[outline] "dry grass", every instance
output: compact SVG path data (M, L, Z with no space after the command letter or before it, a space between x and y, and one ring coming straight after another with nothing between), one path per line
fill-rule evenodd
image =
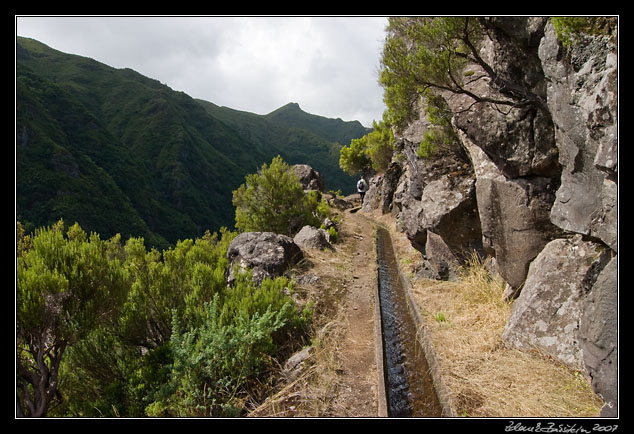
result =
M326 417L331 416L333 401L339 381L336 373L339 365L336 359L337 346L341 339L337 336L341 328L336 321L332 321L322 327L319 338L314 341L314 351L297 377L289 381L282 381L278 390L267 398L265 402L249 413L249 417Z
M505 284L501 279L493 277L482 261L474 257L463 269L459 280L454 282L425 280L413 280L413 294L428 330L428 334L436 354L439 371L450 394L450 398L457 415L469 417L597 417L603 402L593 391L585 374L569 369L559 362L535 352L528 353L507 347L500 337L510 316L512 304L503 300ZM403 233L397 231L392 217L376 215L372 217L390 229L395 250L404 273L413 276L412 268L421 260L420 253L413 248Z
M512 304L502 299L505 284L501 279L492 277L489 270L475 257L462 271L460 279L455 282L440 282L421 280L414 284L414 294L429 329L445 384L451 392L453 405L458 416L483 417L593 417L598 415L602 402L592 390L587 378L552 359L506 347L501 338L502 331L510 316ZM439 312L443 313L443 320L439 322Z

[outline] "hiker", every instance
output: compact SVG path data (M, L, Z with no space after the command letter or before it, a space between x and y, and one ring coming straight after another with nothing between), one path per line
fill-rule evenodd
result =
M366 182L362 177L358 180L357 185L357 191L359 192L361 200L361 204L363 205L364 197L368 189L368 187Z

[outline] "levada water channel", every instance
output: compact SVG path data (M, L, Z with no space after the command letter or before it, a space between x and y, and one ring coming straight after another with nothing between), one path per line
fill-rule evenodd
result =
M386 397L389 417L440 417L442 412L423 351L416 338L416 326L408 310L405 290L401 282L389 232L385 228L377 227L377 237L378 285L383 341L384 369Z

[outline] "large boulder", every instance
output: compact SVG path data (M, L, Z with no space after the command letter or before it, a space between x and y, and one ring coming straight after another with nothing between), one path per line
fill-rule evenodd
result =
M548 106L553 117L560 164L564 167L550 219L558 226L568 231L589 235L600 239L613 250L618 251L617 240L617 186L618 122L617 54L608 36L590 38L572 49L569 62L562 62L563 50L552 27L549 23L539 49L539 53L547 80Z
M383 182L384 174L377 174L370 179L368 183L368 189L364 197L361 209L364 212L369 212L379 207L381 202L381 194Z
M462 130L457 129L457 133L470 156L476 176L475 187L484 248L489 255L496 258L497 270L514 291L520 288L526 278L529 265L549 241L559 236L562 231L550 222L550 212L555 196L557 181L547 177L537 176L508 178L498 164L479 146L472 141Z
M395 150L400 156L400 170L393 172L400 174L400 179L390 180L390 187L380 189L392 198L392 212L397 215L399 225L414 247L421 251L435 273L441 275L447 275L449 268L456 268L472 249L482 253L482 238L476 200L474 174L466 154L459 149L446 149L431 158L425 159L418 158L417 154L418 144L405 139L400 139ZM428 124L420 120L415 128L407 130L407 137L414 139L423 134ZM383 212L389 210L384 207Z
M604 249L600 244L583 240L581 235L577 235L570 239L558 239L549 243L531 264L526 281L520 295L514 303L511 316L501 337L510 345L523 349L537 349L576 369L584 369L584 359L580 345L580 324L589 293L609 258L608 249ZM598 337L591 340L598 341Z
M601 417L617 417L618 391L618 280L617 258L615 256L600 273L590 293L586 299L584 308L579 327L579 342L585 366L592 379L593 388L607 403L601 411Z
M536 104L513 107L493 104L475 104L473 99L466 93L459 95L446 95L447 102L454 114L453 121L455 127L465 133L470 140L484 151L493 163L506 178L526 177L535 175L543 177L559 177L560 170L552 118L548 111ZM513 85L523 92L529 93L542 100L546 98L546 83L538 54L538 49L546 19L542 17L496 17L489 22L495 30L490 32L480 54L500 78ZM484 98L495 100L509 100L509 96L488 80L469 80L465 87L467 91ZM464 69L476 77L487 75L480 65L472 64Z
M529 265L549 241L559 236L562 231L551 222L550 215L561 171L555 137L553 121L549 112L538 104L511 108L488 104L474 104L472 97L465 95L446 95L448 104L454 113L452 124L463 146L467 150L476 175L475 189L484 247L488 254L496 258L497 270L516 294L526 278ZM542 100L546 97L546 86L537 52L545 20L540 18L520 17L516 19L495 18L490 22L496 29L480 54L500 77ZM473 80L465 87L470 93L495 100L508 100L508 95L502 95L488 80ZM480 65L469 65L466 69L476 76L485 75Z
M239 235L230 243L227 253L229 267L227 281L232 284L237 274L248 269L253 270L254 281L258 284L267 277L271 278L282 275L289 267L303 258L303 252L291 238L287 236L270 232L247 232Z
M293 166L293 170L302 185L304 190L315 190L323 192L325 188L325 183L323 178L321 174L310 166L305 164L298 164Z
M323 249L328 248L332 249L332 246L329 241L330 236L328 231L310 226L306 225L297 233L293 239L294 243L303 249Z
M441 236L445 243L458 258L462 257L463 253L474 250L479 251L482 245L481 240L481 227L477 210L475 191L475 181L473 177L465 174L451 172L438 179L429 183L425 188L421 199L422 209L420 224L429 231Z

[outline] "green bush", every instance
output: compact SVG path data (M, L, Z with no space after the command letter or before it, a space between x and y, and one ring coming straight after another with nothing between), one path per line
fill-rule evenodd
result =
M305 225L319 226L322 219L328 216L329 210L328 206L317 192L304 193L303 189L296 175L279 155L271 161L270 165L264 164L259 173L247 175L246 182L233 192L233 203L236 208L235 217L235 227L243 232L260 231L268 231L292 236Z
M450 111L444 98L434 95L429 89L421 94L426 102L425 111L431 126L423 135L418 152L418 157L427 159L451 149L459 146L459 142L451 125L451 118Z
M339 166L343 171L352 176L362 172L366 172L371 165L371 161L367 153L367 136L356 139L352 139L348 146L343 146L340 150L340 155Z
M64 232L64 225L61 220L54 227L37 229L32 236L25 236L18 222L17 229L16 339L17 365L16 376L17 412L25 416L40 417L46 416L51 402L57 397L62 362L66 351L87 338L96 330L107 324L116 316L127 294L128 277L120 258L121 251L118 236L106 241L100 239L98 234L86 234L77 223Z
M616 17L552 17L551 19L557 37L564 47L569 48L573 45L584 35L594 35L611 34L616 28L617 21Z
M229 288L222 294L216 294L211 301L205 303L201 327L186 329L181 325L178 315L174 312L171 343L173 349L174 363L171 378L171 394L159 408L174 415L196 417L238 415L250 383L257 378L266 382L262 375L274 366L273 359L277 350L276 334L283 330L299 330L306 324L306 313L298 311L285 291L289 284L287 278L265 279L258 288L254 285L249 273L239 277L233 287ZM157 404L150 410L156 410Z
M340 159L339 164L342 170L351 175L369 172L370 167L377 172L384 172L390 164L394 149L394 138L392 130L389 124L384 121L377 122L373 121L373 131L358 139L352 139L349 146L343 146L340 151Z
M260 387L273 378L270 374L280 351L292 350L293 345L300 344L311 311L297 309L291 297L294 285L287 278L265 279L259 287L253 283L251 271L240 274L232 287L226 285L227 247L236 234L223 229L219 234L206 233L201 239L179 241L175 247L162 251L146 250L143 239L132 238L122 245L119 236L103 242L96 233L88 237L77 224L64 233L62 222L52 228L38 229L34 235L26 236L21 225L17 223L17 349L18 369L16 380L18 401L22 410L38 400L43 404L34 415L86 417L125 417L195 415L235 415L242 411L245 398L261 391ZM36 374L48 393L42 401L39 384L31 384ZM38 342L47 342L41 352Z
M338 239L338 234L337 230L333 227L332 226L327 229L327 230L330 236L330 242L332 243L336 243Z

